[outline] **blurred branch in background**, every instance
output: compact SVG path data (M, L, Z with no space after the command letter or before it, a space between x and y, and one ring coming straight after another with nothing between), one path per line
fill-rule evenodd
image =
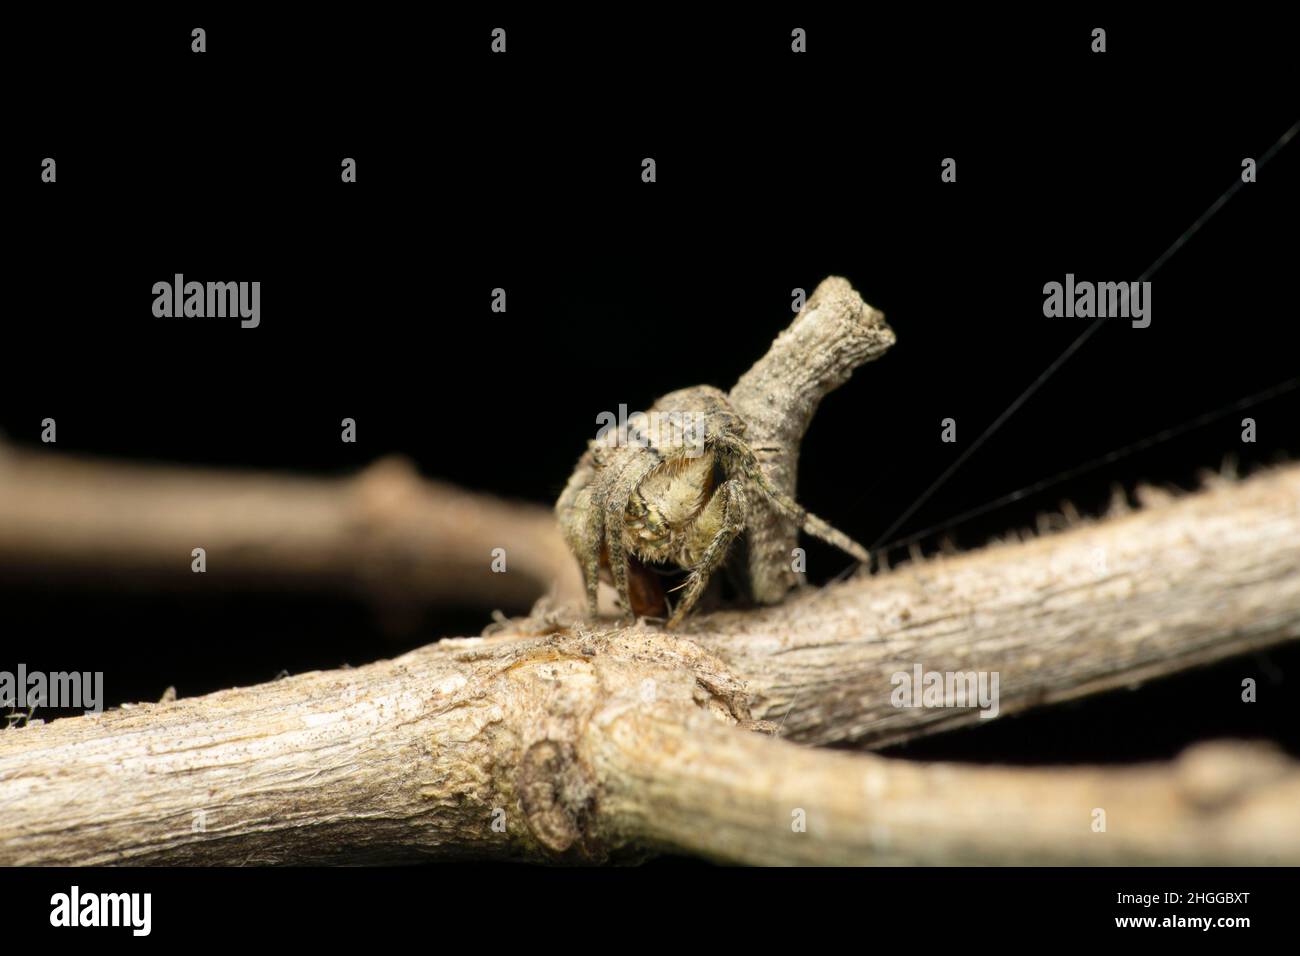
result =
M546 507L507 501L419 477L405 459L388 457L353 477L327 478L99 460L0 445L0 578L70 587L129 589L138 591L203 590L282 592L292 590L341 592L365 598L400 620L403 612L448 604L523 611L554 587L559 597L581 593L578 573ZM192 572L194 548L204 548L207 574ZM494 548L504 549L505 574L492 571Z

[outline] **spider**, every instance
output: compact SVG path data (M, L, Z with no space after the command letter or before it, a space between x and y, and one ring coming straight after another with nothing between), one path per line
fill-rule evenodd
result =
M595 618L598 581L607 573L627 614L653 616L668 603L651 568L658 566L685 570L684 593L667 620L675 628L698 602L710 579L750 521L750 497L761 494L808 533L867 563L870 556L860 544L804 509L772 484L745 440L746 424L721 390L706 385L674 391L656 401L647 415L630 424L626 434L607 431L590 443L555 506L566 541L582 567L588 616Z

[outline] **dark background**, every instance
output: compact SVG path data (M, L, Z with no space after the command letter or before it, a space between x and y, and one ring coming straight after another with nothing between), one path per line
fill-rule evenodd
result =
M146 20L85 16L11 25L5 45L10 98L3 184L8 263L0 351L0 427L15 444L38 446L41 418L57 418L59 452L345 475L391 451L410 456L427 475L549 505L605 410L646 408L659 393L701 382L728 388L791 319L791 290L840 273L889 318L899 344L824 402L803 447L800 500L869 545L1088 325L1042 317L1044 282L1135 280L1300 117L1286 30L1253 11L1248 25L1185 12L1143 23L1128 16L755 14L637 12L633 15L306 16L284 23L194 13ZM1297 376L1295 222L1300 143L1284 149L1154 276L1152 327L1109 322L895 534L900 538ZM201 596L154 598L81 592L0 582L0 668L104 670L108 703L156 699L169 684L187 696L303 670L366 662L443 635L478 632L488 608L441 612L400 642L385 636L370 607L343 597ZM1294 690L1300 655L1294 647L916 744L905 755L1019 762L1119 761L1162 757L1206 736L1265 736L1300 754ZM949 533L969 547L1069 501L1095 515L1117 483L1196 487L1198 471L1234 457L1246 472L1300 452L1297 389L962 524ZM189 279L262 281L262 324L153 318L151 285L179 271ZM843 555L809 542L810 577L823 582L845 567ZM489 53L489 29L508 28L508 55ZM791 27L809 30L809 54L789 53ZM1241 678L1259 680L1260 703L1240 704ZM339 183L341 157L358 160L358 184ZM1090 30L1108 28L1108 53L1090 54ZM208 53L190 53L191 27L208 29ZM58 184L38 181L43 156L58 160ZM941 418L958 420L958 444L939 442ZM342 417L358 420L358 444L339 442ZM1258 444L1240 443L1243 416L1258 420ZM940 183L940 160L957 158L958 183ZM491 289L507 289L508 313L489 311ZM641 183L640 160L655 157L659 181Z

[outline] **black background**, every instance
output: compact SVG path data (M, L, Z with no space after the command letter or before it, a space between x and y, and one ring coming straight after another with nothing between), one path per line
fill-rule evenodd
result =
M1239 177L1242 157L1260 157L1300 116L1285 29L1255 13L1231 22L1182 10L1141 22L1127 15L782 12L718 14L638 8L615 14L304 14L283 22L193 12L133 20L90 16L12 25L6 45L11 107L3 172L8 264L0 358L0 427L15 444L38 446L41 418L57 418L60 452L344 475L395 451L432 476L549 505L604 410L645 408L661 392L696 383L729 387L791 319L791 290L844 274L897 330L898 346L825 401L804 444L799 498L859 540L870 544L1088 325L1042 317L1044 282L1135 280ZM892 537L902 537L1296 376L1295 220L1300 143L1284 149L1154 276L1152 327L1109 322ZM29 583L0 585L0 668L104 670L109 703L155 699L169 683L185 696L299 671L381 658L443 634L474 633L487 619L482 607L435 615L399 642L385 636L370 608L342 597L76 595ZM1293 648L916 744L903 754L1017 762L1119 761L1166 756L1205 736L1265 736L1300 754L1293 687L1300 657ZM1094 515L1118 485L1148 481L1187 489L1231 455L1247 472L1300 451L1298 389L953 528L956 543L971 547L1066 500ZM151 285L180 271L189 279L262 281L262 321L154 319ZM844 568L844 557L810 542L810 577L822 582ZM1238 688L1244 676L1261 681L1260 703L1243 707ZM489 30L508 28L508 55L489 53ZM809 30L809 53L789 53L791 27ZM1108 28L1108 53L1089 53L1091 28ZM57 158L58 184L38 181L43 156ZM958 420L958 444L939 442L941 418ZM358 420L358 444L339 442L341 418ZM190 53L191 27L207 28L208 53ZM341 157L357 159L358 183L339 182ZM1239 441L1245 414L1258 421L1258 444ZM508 313L489 311L492 288L507 289ZM940 182L940 160L957 159L957 183ZM656 158L658 182L640 181L645 156Z

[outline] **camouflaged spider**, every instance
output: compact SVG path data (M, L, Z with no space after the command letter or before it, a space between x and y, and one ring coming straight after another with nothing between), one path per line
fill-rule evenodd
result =
M675 391L657 400L648 415L655 427L632 426L626 434L610 431L590 443L555 507L566 541L582 566L588 615L595 617L598 582L604 572L611 578L626 612L652 616L667 603L649 566L674 566L689 572L681 587L686 591L668 619L669 627L678 625L701 597L708 582L750 521L749 496L754 493L764 496L808 533L838 547L864 563L870 558L858 543L804 509L773 485L745 440L746 425L722 391L707 385Z

